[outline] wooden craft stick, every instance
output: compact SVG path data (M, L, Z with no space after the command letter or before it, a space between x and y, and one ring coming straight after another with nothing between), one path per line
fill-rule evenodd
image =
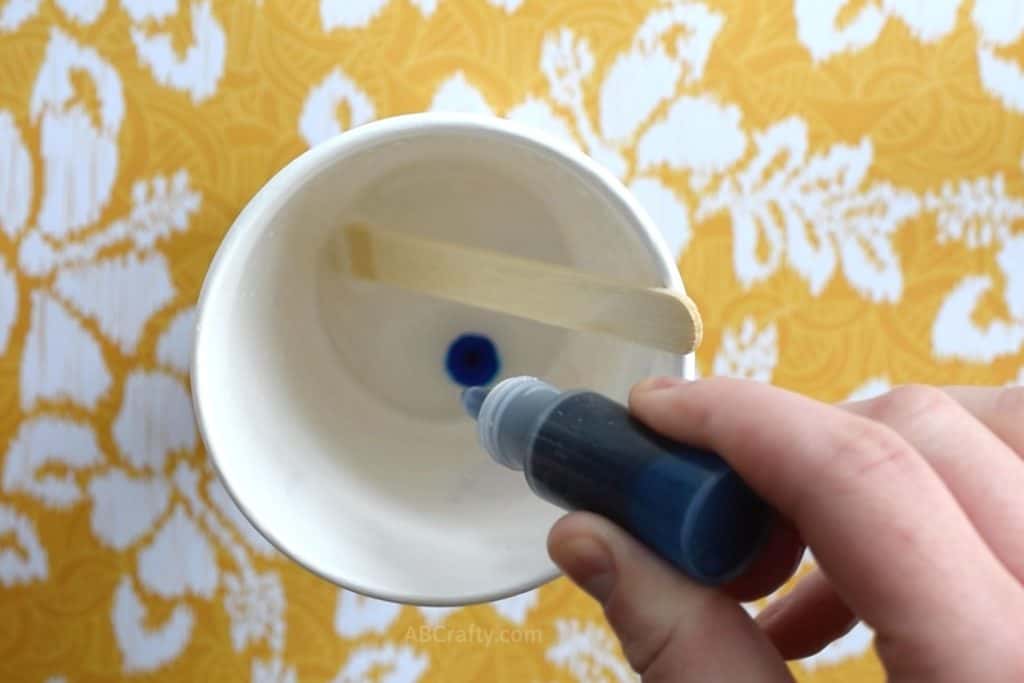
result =
M572 330L604 334L677 354L689 354L700 344L702 323L695 303L682 293L662 288L643 288L567 268L490 251L426 239L358 224L345 227L342 257L355 277L386 284L479 308L508 314Z

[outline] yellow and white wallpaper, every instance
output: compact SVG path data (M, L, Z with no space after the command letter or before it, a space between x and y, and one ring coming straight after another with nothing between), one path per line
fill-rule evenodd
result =
M517 681L540 683L634 680L594 604L563 580L493 605L459 609L421 609L369 600L330 586L282 558L244 522L211 472L193 423L187 382L194 304L207 265L234 216L265 180L297 154L339 132L380 117L420 110L472 111L514 118L570 140L622 178L659 223L708 326L700 371L758 378L829 400L876 393L898 382L1024 384L1024 3L1011 0L313 0L0 0L0 679L6 681L209 680L382 682ZM868 629L860 627L824 652L793 667L801 682L881 680Z

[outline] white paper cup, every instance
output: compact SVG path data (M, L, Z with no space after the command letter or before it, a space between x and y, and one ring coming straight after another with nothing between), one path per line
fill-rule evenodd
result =
M331 247L341 227L356 221L565 265L642 285L683 289L676 267L650 218L614 177L582 154L534 131L497 119L422 113L384 120L352 130L303 154L270 180L237 218L214 259L201 293L192 381L196 411L205 443L229 492L249 520L284 553L327 580L369 596L416 604L453 605L498 599L536 586L558 575L545 549L546 532L562 512L532 495L521 475L493 464L477 444L474 425L459 409L459 388L445 372L447 346L463 332L481 333L493 339L502 361L499 377L533 373L562 388L590 388L624 401L633 382L652 374L693 375L693 360L595 335L575 333L351 279L339 269Z

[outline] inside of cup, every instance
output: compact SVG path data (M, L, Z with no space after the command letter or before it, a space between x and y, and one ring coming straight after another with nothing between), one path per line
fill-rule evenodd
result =
M474 423L460 410L461 386L523 374L536 375L564 389L588 387L624 401L631 383L650 374L680 374L680 357L600 336L576 333L352 279L337 259L337 232L353 221L564 265L642 285L668 286L665 265L628 206L608 192L600 177L524 136L500 127L466 125L370 126L310 152L275 178L237 221L205 288L197 359L197 399L202 407L205 435L230 491L255 525L290 556L337 583L384 598L435 605L470 602L519 592L556 574L545 550L546 533L561 511L532 495L521 474L493 464L477 443Z

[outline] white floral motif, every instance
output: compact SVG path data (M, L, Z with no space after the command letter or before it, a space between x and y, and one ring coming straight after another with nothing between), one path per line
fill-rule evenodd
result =
M861 49L872 43L877 38L885 24L887 19L883 10L874 3L867 3L857 15L843 27L837 26L840 12L847 3L843 0L795 0L794 7L798 36L816 60L822 60L840 52Z
M932 42L940 39L953 30L961 0L884 0L865 3L858 11L841 26L841 14L852 6L855 0L795 0L794 7L798 37L816 60L824 60L839 53L863 49L876 40L890 17L901 19L918 39L924 42Z
M806 123L795 117L781 121L755 137L757 153L742 170L724 179L715 193L707 195L698 208L698 219L726 210L732 218L734 237L734 268L739 279L747 288L777 272L784 259L809 283L811 294L820 295L840 264L847 279L854 288L874 301L899 301L903 291L902 272L891 242L892 235L905 220L919 213L922 204L916 195L881 182L865 187L865 177L873 156L872 144L866 137L855 147L837 143L827 153L809 157Z
M596 681L605 681L609 683L636 683L640 679L621 658L614 640L606 629L596 624L572 619L560 619L555 621L556 643L546 651L546 658L556 665L566 669L578 681L585 683Z
M701 4L679 3L656 9L645 20L636 33L631 48L615 60L601 87L601 130L605 139L628 143L658 105L674 95L679 84L692 85L700 81L714 40L724 24L724 17ZM637 84L650 84L639 89Z
M955 184L951 182L944 183L938 192L927 192L924 198L924 209L936 213L939 242L962 241L969 248L987 247L996 242L1003 242L1011 236L1013 224L1018 221L1024 221L1024 198L1012 197L1006 193L1004 177L1000 172L990 177L980 177L972 181L967 178Z
M594 58L588 42L577 38L571 29L564 28L543 41L540 67L549 82L552 98L558 103L567 107L576 108L581 107L585 96L584 83L591 74L594 66ZM579 118L589 125L585 114L581 116L575 112Z
M775 368L778 362L778 335L776 326L772 323L759 330L753 317L746 317L739 329L727 329L724 333L721 345L715 356L713 363L713 374L715 375L770 382Z
M8 450L3 470L3 490L8 493L19 491L30 494L52 508L66 508L80 501L83 493L76 481L75 471L98 465L103 459L93 433L89 427L65 418L46 417L42 416L22 422ZM38 476L37 472L50 463L60 463L68 469L62 476L54 473Z
M202 102L213 95L223 74L226 55L226 38L224 30L214 14L209 0L193 0L190 6L193 43L186 50L181 58L176 53L169 33L150 33L143 23L136 23L132 30L132 39L140 62L147 67L160 84L188 93L194 103ZM129 15L156 17L161 15L157 12L141 10L141 0L122 0Z
M932 348L938 358L957 358L974 362L987 363L999 357L1014 354L1024 347L1024 276L1019 265L1024 262L1024 233L1005 241L997 258L997 264L1004 276L1003 294L1009 314L1009 319L995 319L982 326L973 317L982 297L996 285L990 275L969 275L964 277L942 303L932 327Z
M364 2L353 2L349 0L320 0L320 16L323 29L328 31L338 27L349 28L357 28L365 26L386 6L389 0L371 0Z
M137 372L131 374L125 383L122 408L113 424L113 435L124 459L137 468L147 468L157 472L161 471L168 456L173 452L192 450L196 444L196 436L189 397L183 385L174 377L162 372Z
M40 236L37 232L31 232L22 241L19 251L19 264L23 272L35 276L46 276L59 266L71 266L95 260L102 250L123 242L130 242L138 250L150 249L158 240L187 229L191 214L198 210L200 199L198 194L189 187L189 179L186 171L180 170L169 179L161 176L135 182L132 190L133 208L128 216L114 221L102 232L86 237L79 241L56 245ZM100 322L111 329L124 330L123 334L131 334L131 326L118 325L114 320ZM153 270L146 274L157 278L160 272ZM160 279L154 282L159 286Z
M459 608L451 607L425 607L421 606L417 608L426 624L430 626L436 626L442 623L452 614L458 611Z
M140 23L148 19L162 20L170 16L176 12L179 0L121 0L122 6L133 22Z
M942 302L932 327L932 348L937 357L988 363L1000 357L1016 353L1024 347L1024 268L1024 197L1008 195L1002 174L964 181L955 186L948 182L936 193L927 193L925 200L926 208L935 212L941 242L959 241L969 248L997 248L996 265L1002 275L1002 282L998 283L1009 317L991 319L983 325L976 320L975 313L983 296L997 286L997 282L988 274L969 274L963 277Z
M336 67L319 85L314 86L307 96L299 121L299 130L306 142L312 147L348 129L368 122L374 118L375 112L373 104L357 84ZM348 120L339 122L335 116L341 104L345 105Z
M705 95L697 97L681 96L669 110L665 118L653 125L638 145L637 154L642 170L647 170L660 164L665 164L675 168L691 169L701 177L711 174L724 172L742 157L747 145L747 139L740 126L741 112L735 105L724 106L710 96Z
M253 660L252 666L251 679L252 683L297 683L297 677L294 668L285 666L282 660L278 657L268 661Z
M4 257L0 256L0 357L5 353L11 330L17 318L18 306L18 293L16 275L7 268Z
M45 579L48 575L48 561L45 549L40 543L32 520L6 505L0 503L0 537L12 535L15 543L14 549L6 541L0 549L0 585L7 587L32 581Z
M515 12L522 4L525 0L488 0L491 4L504 10L509 13Z
M151 543L139 552L137 558L137 572L141 583L152 592L168 600L189 594L205 598L212 597L218 583L218 569L211 545L193 518L185 511L185 507L179 503L174 508L170 516L156 532Z
M470 83L463 71L459 70L442 83L436 91L430 107L430 111L438 111L493 116L497 115L481 92ZM509 119L545 132L556 139L575 145L576 142L568 122L557 115L549 103L542 99L529 97L506 112L505 116Z
M376 679L388 683L416 683L426 670L429 662L426 656L407 646L400 646L386 644L379 646L368 646L357 648L351 652L345 664L334 679L334 683L365 683L373 672Z
M55 291L85 316L96 321L106 336L117 342L123 352L130 353L135 349L147 320L173 299L174 291L163 256L156 254L137 255L130 254L102 261L63 268L55 282Z
M1018 2L1006 2L1002 0L975 0L972 17L979 34L977 53L980 80L985 88L999 99L1009 110L1024 113L1024 72L1019 61L1015 61L1012 57L1000 55L998 51L1019 41L1024 37L1024 5Z
M851 659L862 656L869 652L874 641L874 632L862 622L858 622L852 630L817 653L798 662L806 670L814 670L828 666L832 666Z
M89 500L92 531L101 543L128 554L132 563L114 592L111 618L124 672L149 672L179 657L189 641L195 621L194 600L214 600L224 588L233 637L240 648L265 640L278 660L284 645L283 595L276 574L256 572L250 554L274 555L233 508L215 494L222 491L209 468L194 467L198 442L185 381L193 326L187 309L156 343L161 369L145 368L133 357L152 316L172 304L177 294L161 246L164 239L187 229L202 200L183 171L134 183L131 213L104 226L92 225L109 202L117 176L117 143L125 110L119 75L97 52L54 29L32 92L30 121L40 141L42 185L38 213L31 217L33 162L10 113L0 110L0 188L26 192L27 199L0 201L0 227L17 249L19 274L28 294L27 328L21 345L19 399L26 415L3 456L3 491L27 495L54 509L67 509ZM47 554L30 519L6 504L0 506L0 534L13 534L16 548L0 548L0 585L44 579L48 574ZM131 361L130 370L119 389L120 407L106 440L98 439L92 422L63 416L65 403L90 412L109 396L115 381L97 334ZM0 261L0 353L8 347L17 313L17 280L8 263ZM97 101L96 111L86 111L69 75L77 69L92 81ZM153 626L142 595L169 601L171 608L163 622ZM215 554L221 548L233 560L235 570L222 577ZM114 452L102 452L101 443L114 443Z
M26 21L36 14L42 1L40 0L8 0L4 6L0 10L0 31L8 32L16 30Z
M351 29L365 27L384 10L391 0L320 0L320 16L323 29L327 31L337 28ZM437 0L417 0L414 4L427 16L435 12Z
M660 166L690 172L691 187L700 192L733 166L747 149L747 139L740 126L740 110L708 96L678 95L659 120L649 121L653 113L676 91L677 81L686 84L698 81L723 18L698 3L683 3L653 12L635 36L632 48L615 60L602 84L601 135L589 119L583 104L584 84L591 76L595 64L588 45L566 28L544 42L541 67L548 79L551 104L540 98L505 112L515 120L528 111L532 120L524 121L565 139L568 135L596 159L628 181L631 190L657 222L673 254L685 248L692 234L691 211L676 192L663 184L657 173ZM732 172L701 202L694 217L701 220L728 209L733 219L735 269L746 287L774 273L785 260L807 280L813 294L820 294L840 266L852 286L872 300L897 301L902 293L902 273L890 237L905 220L921 212L918 196L882 182L865 187L865 176L874 154L869 139L856 146L836 145L826 153L808 158L806 125L800 119L786 119L757 137L758 155L739 172ZM481 93L458 71L437 90L432 109L487 113L493 111ZM635 145L637 164L631 169L625 149ZM652 83L647 89L625 91L627 83ZM766 178L759 177L781 159L783 167ZM556 111L571 112L567 122ZM650 73L663 73L663 78L651 78Z
M468 82L464 72L460 70L441 84L435 93L430 107L431 111L441 111L471 114L494 115L493 111L481 93Z
M850 402L869 400L882 395L890 391L892 387L891 382L885 377L878 377L867 380L850 393L846 400Z
M692 237L690 218L685 206L679 201L675 192L655 178L639 177L631 183L630 190L659 228L671 254L675 255L684 250Z
M59 29L52 29L43 64L33 89L30 107L31 118L40 128L39 144L44 163L43 201L35 220L44 236L60 239L94 222L109 200L118 165L116 141L124 115L122 87L117 73L93 50L81 46ZM70 74L77 69L86 72L95 86L98 102L98 128L84 105L77 102Z
M336 633L342 637L351 638L370 633L384 633L398 617L401 608L400 604L375 599L362 596L350 591L340 590L336 607L334 624Z
M171 489L163 479L148 474L134 478L119 468L92 478L89 484L90 496L93 502L91 521L93 531L99 540L114 549L121 550L130 546L152 528L169 505Z
M33 162L10 113L0 109L0 188L22 194L18 199L5 198L0 206L2 229L15 244L32 239L66 239L92 222L108 202L116 170L116 139L124 111L119 75L93 50L83 47L61 31L53 28L30 99L30 121L37 129L42 157L42 196L36 216L29 217L33 191ZM41 403L68 400L90 409L110 386L110 377L98 345L54 294L35 286L29 293L29 326L20 361L19 395L22 409L29 413ZM91 428L57 416L34 413L21 424L4 457L3 490L18 491L37 498L52 508L68 508L84 498L76 473L99 465L101 460ZM30 520L6 505L2 521L5 531L11 531L23 552L0 554L0 580L7 584L45 578L48 573L47 555ZM6 351L17 312L17 278L5 262L0 269L0 342ZM99 104L93 113L79 103L69 73L78 69L91 80ZM67 467L65 474L39 474L40 468L59 463ZM30 217L34 228L25 233ZM75 145L70 144L67 136L74 135Z
M28 218L33 183L30 157L10 112L0 110L0 229L10 237L16 237L24 227Z
M188 643L195 621L194 613L186 606L179 603L173 609L170 616L158 627L150 628L146 626L147 618L146 607L132 584L131 576L125 575L115 591L111 618L117 643L123 655L122 667L125 672L142 672L154 670L176 658Z
M156 630L166 635L157 639L136 617L141 601L127 576L112 615L126 667L139 671L150 670L177 657L186 645L194 618L187 597L211 599L219 583L219 571L205 525L223 533L198 494L199 472L184 461L179 461L170 483L161 477L171 454L183 448L181 441L167 442L167 432L152 428L160 421L161 412L184 398L186 403L170 410L175 411L189 404L176 378L156 373L137 373L127 381L148 384L148 394L160 392L140 408L127 396L117 421L125 423L125 415L130 411L139 425L150 425L134 443L137 455L124 459L145 473L141 479L133 479L123 467L116 466L93 479L93 527L99 539L115 541L114 547L131 550L144 533L155 526L156 530L147 544L137 550L137 576L142 586L152 593L175 603L171 620ZM124 516L108 512L118 510L141 519L127 530ZM134 649L136 641L154 648L149 656ZM143 493L147 486L152 492Z
M412 683L420 678L429 665L429 657L410 648L388 645L383 647L360 648L353 652L335 679L335 683L363 681L371 670L377 671L379 679L395 683ZM385 635L399 618L404 606L399 604L366 597L340 589L334 617L335 632L343 638L355 639L370 635ZM538 603L538 592L535 590L490 603L496 613L517 625L524 624L530 610ZM454 607L430 607L416 606L427 627L438 628L451 615L461 609Z
M532 590L527 592L516 595L497 601L491 603L493 609L505 618L518 625L523 625L525 622L530 610L538 604L539 594L537 590Z
M48 293L38 290L31 293L30 325L20 366L21 406L28 411L42 401L67 399L92 409L110 387L111 379L98 343L60 302Z
M347 638L356 638L369 634L384 634L397 621L402 610L402 605L395 603L362 596L350 591L339 590L334 619L335 630L338 635ZM538 602L538 592L534 590L490 603L495 612L512 622L520 625L524 623L529 612ZM428 626L436 627L461 608L454 607L431 607L417 606L416 609Z
M191 365L192 340L195 329L196 309L191 307L177 314L158 343L157 350L157 357L160 363L170 369L183 373L187 373Z
M794 7L798 37L816 61L823 61L842 53L862 50L875 42L890 18L902 20L918 40L927 44L941 39L953 32L962 0L876 0L863 4L851 18L841 22L841 14L850 10L856 0L795 0ZM983 86L1010 110L1024 113L1024 70L1019 62L998 51L1019 41L1024 35L1024 4L1003 0L974 0L971 17L979 37L976 49L979 78Z
M322 28L327 32L336 28L350 29L366 27L384 10L391 0L320 0L320 16ZM437 9L441 0L409 0L426 18L432 16ZM520 7L524 0L488 0L493 5L511 14Z
M63 10L66 15L82 24L92 24L99 16L105 7L106 0L56 0L56 4Z
M284 591L278 575L272 573L258 574L254 572L244 572L240 575L228 574L224 577L227 593L225 600L225 606L232 620L231 632L233 645L237 651L243 650L248 644L266 640L275 651L280 651L284 644L284 624L283 613L285 605Z
M132 477L124 467L116 466L93 479L93 526L99 538L120 549L132 549L145 532L155 527L155 534L136 553L136 577L144 589L176 604L169 620L155 629L145 627L142 603L130 577L125 577L116 599L112 616L127 670L148 671L180 655L188 641L195 618L188 599L213 599L221 582L220 571L214 555L214 543L228 552L239 571L224 576L225 607L231 619L232 642L237 649L265 640L276 654L284 647L284 594L277 574L256 572L246 551L225 524L225 517L199 495L205 479L209 490L213 472L199 470L184 460L178 460L169 481L161 477L176 452L191 452L195 446L192 422L182 429L189 437L165 430L167 426L158 422L162 416L178 421L188 404L179 378L159 372L135 372L126 383L137 387L126 391L121 413L114 422L131 426L127 436L115 437L115 442L134 451L132 457L122 452L122 460L145 473L139 478ZM263 671L254 667L253 676Z
M540 66L549 86L544 96L532 96L503 112L496 112L463 72L456 72L436 90L431 110L497 114L539 129L579 147L624 180L660 228L671 254L684 250L691 237L690 210L685 201L659 178L660 165L704 175L725 169L742 154L747 141L739 125L739 110L705 95L675 94L700 82L714 40L724 24L724 17L699 2L664 2L651 12L637 31L629 48L617 56L599 84L600 121L592 121L585 105L585 91L594 75L595 61L590 44L565 27L547 36L542 44ZM721 144L709 144L709 131L721 136ZM654 120L665 103L671 104L665 117Z

